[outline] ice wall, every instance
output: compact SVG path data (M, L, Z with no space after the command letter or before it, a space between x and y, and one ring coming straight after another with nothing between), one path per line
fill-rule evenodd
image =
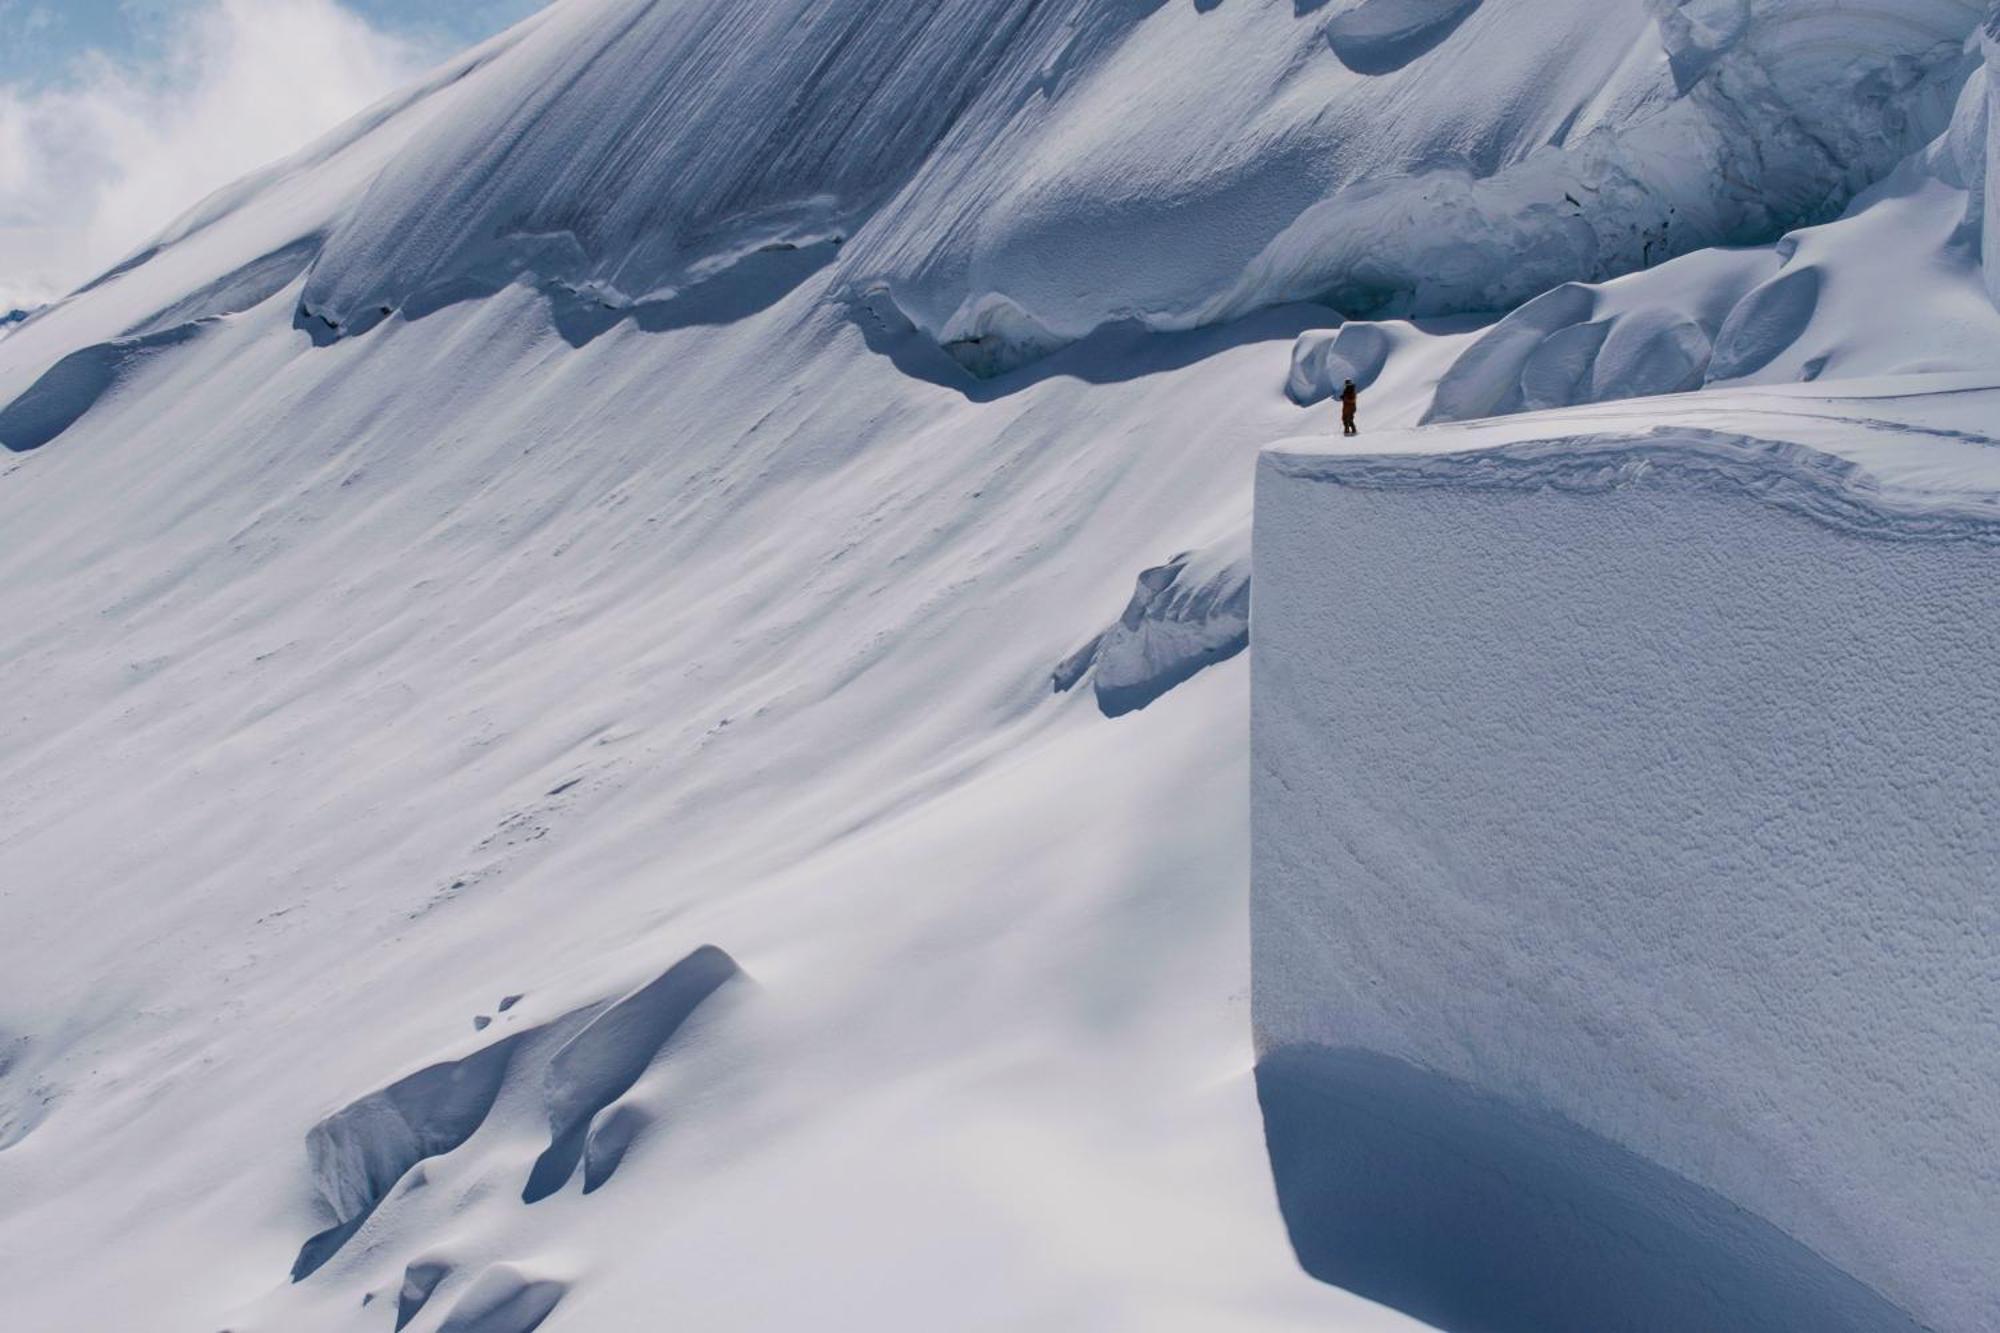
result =
M1253 999L1263 1101L1280 1196L1300 1259L1316 1274L1446 1326L1543 1333L1573 1330L2000 1328L2000 1046L1992 1040L2000 1014L2000 798L1990 772L2000 741L2000 514L1986 445L1959 454L1934 424L1911 432L1893 474L1796 444L1677 428L1511 444L1470 453L1327 457L1271 452L1261 466L1256 520L1253 691ZM1371 447L1423 448L1426 436L1377 438Z
M1983 236L1982 256L1988 291L1996 303L2000 305L2000 3L1996 3L1981 36L1985 64L1984 83L1986 102L1983 124L1985 144L1985 166L1979 183L1983 186Z

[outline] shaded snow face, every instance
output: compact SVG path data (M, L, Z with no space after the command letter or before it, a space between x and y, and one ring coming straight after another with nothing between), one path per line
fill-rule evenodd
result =
M1317 1277L1415 1314L1440 1329L1477 1329L1489 1333L1686 1333L1690 1330L1754 1329L1761 1333L1922 1333L1915 1319L1787 1234L1724 1197L1555 1115L1370 1051L1282 1047L1259 1059L1257 1078L1279 1200L1302 1265Z
M1966 185L1978 195L1976 216L1983 235L1984 269L1988 290L1996 305L2000 305L2000 9L1983 31L1981 40L1985 59L1983 78L1968 86L1971 98L1961 102L1960 112L1954 119L1959 159L1965 163ZM1984 98L1978 96L1983 82Z
M1103 714L1112 718L1143 709L1196 674L1243 651L1249 642L1250 570L1247 531L1240 530L1229 539L1201 550L1183 553L1138 575L1133 595L1119 619L1056 667L1051 677L1054 690L1064 693L1088 678Z
M684 1025L724 985L739 975L733 960L719 948L704 945L648 984L613 1002L599 1002L536 1024L522 1026L467 1055L427 1066L351 1103L313 1126L306 1139L315 1192L334 1223L306 1240L290 1270L294 1283L310 1277L371 1226L383 1232L379 1210L427 1186L423 1163L452 1155L509 1113L502 1101L525 1102L537 1091L551 1140L535 1161L519 1194L523 1203L537 1203L563 1189L583 1162L586 1194L608 1182L632 1145L660 1116L659 1096L633 1091Z

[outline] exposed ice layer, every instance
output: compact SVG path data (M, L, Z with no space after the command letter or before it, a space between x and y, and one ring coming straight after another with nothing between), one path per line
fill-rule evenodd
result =
M1606 277L1706 244L1766 238L1790 221L1819 220L1943 124L1963 70L1958 43L1977 7L1963 3L1881 6L1835 12L1810 4L1648 5L1637 17L1658 19L1629 37L1624 63L1600 70L1589 92L1563 82L1584 67L1606 32L1541 32L1565 63L1539 72L1546 83L1524 83L1515 112L1576 96L1570 116L1543 127L1543 137L1493 158L1474 151L1455 159L1419 160L1407 181L1366 179L1332 192L1273 240L1251 271L1259 282L1319 270L1319 290L1347 309L1365 309L1370 288L1389 308L1420 313L1508 306L1564 280ZM1509 38L1545 16L1488 4L1419 67L1433 76L1462 81L1474 103L1495 72L1470 69L1458 57L1505 59ZM1632 10L1595 5L1586 17L1617 29ZM1868 119L1886 136L1863 148ZM1497 115L1476 124L1519 127L1511 116ZM1665 89L1645 85L1645 76L1665 72Z
M1250 581L1248 531L1141 572L1131 599L1119 620L1061 663L1051 675L1056 691L1067 691L1089 676L1101 711L1110 718L1142 709L1199 672L1244 651L1249 639Z
M1260 1051L1367 1052L1546 1126L1560 1122L1741 1209L1833 1266L1812 1288L1832 1301L1848 1279L1940 1333L2000 1327L2000 1163L1989 1149L2000 1129L2000 990L1990 962L2000 931L2000 794L1983 778L2000 737L1999 483L1990 450L1960 429L1907 417L1902 428L1796 392L1725 404L1728 411L1853 452L1837 457L1786 438L1592 428L1457 454L1267 455L1260 473L1256 534L1259 648L1253 663L1253 1012ZM1993 398L1961 391L1877 397L1872 411L1977 419ZM1333 1158L1306 1152L1278 1161L1281 1193L1308 1200ZM1489 1141L1503 1158L1548 1137L1492 1125ZM1301 1236L1301 1252L1340 1230L1336 1205ZM1480 1245L1515 1245L1509 1203ZM1423 1107L1467 1109L1459 1095L1413 1089ZM1505 438L1497 427L1441 433L1434 443ZM1445 1171L1509 1168L1498 1161L1430 1164ZM1414 451L1426 435L1385 441Z

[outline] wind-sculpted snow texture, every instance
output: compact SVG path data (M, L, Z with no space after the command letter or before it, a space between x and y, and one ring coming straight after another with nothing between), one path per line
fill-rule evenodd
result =
M364 332L392 311L415 316L518 280L613 318L673 303L757 256L824 245L841 251L824 284L851 297L876 292L979 373L999 372L1119 319L1178 330L1293 299L1321 299L1350 314L1502 310L1563 282L1601 280L1707 244L1769 240L1786 226L1823 220L1947 124L1982 8L1975 0L1868 0L1831 9L1812 0L1391 0L1185 4L948 0L916 14L891 2L568 0L297 159L217 196L119 269L196 289L250 256L325 236L299 304L301 321L328 339Z
M2000 401L1990 382L1928 394L1910 380L1816 398L1800 391L1714 403L1760 433L1727 435L1680 423L1633 431L1639 412L1553 414L1490 430L1395 435L1374 455L1267 454L1256 519L1258 648L1253 684L1253 964L1260 1079L1281 1199L1303 1262L1323 1275L1446 1326L1546 1333L1600 1328L1929 1329L1973 1333L2000 1320L1991 1255L2000 1244L2000 1048L1995 1047L2000 799L1982 775L2000 738L1999 472L1989 426ZM1482 1281L1452 1261L1467 1250L1509 1257Z

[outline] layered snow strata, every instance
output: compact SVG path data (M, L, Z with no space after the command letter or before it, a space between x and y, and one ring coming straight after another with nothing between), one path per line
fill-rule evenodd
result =
M1467 452L1327 456L1270 451L1260 468L1255 534L1257 649L1253 666L1253 1004L1267 1132L1286 1222L1308 1270L1444 1326L1500 1329L1989 1329L2000 1325L2000 1156L2000 972L2000 800L1990 770L2000 739L2000 477L1991 446L1932 417L1887 418L1908 395L1879 395L1866 419L1793 395L1717 401L1761 436L1671 426L1642 432L1576 413L1513 426L1515 439ZM1382 437L1390 450L1474 446L1502 436L1498 429ZM1992 392L1957 388L1950 416L1992 409Z

